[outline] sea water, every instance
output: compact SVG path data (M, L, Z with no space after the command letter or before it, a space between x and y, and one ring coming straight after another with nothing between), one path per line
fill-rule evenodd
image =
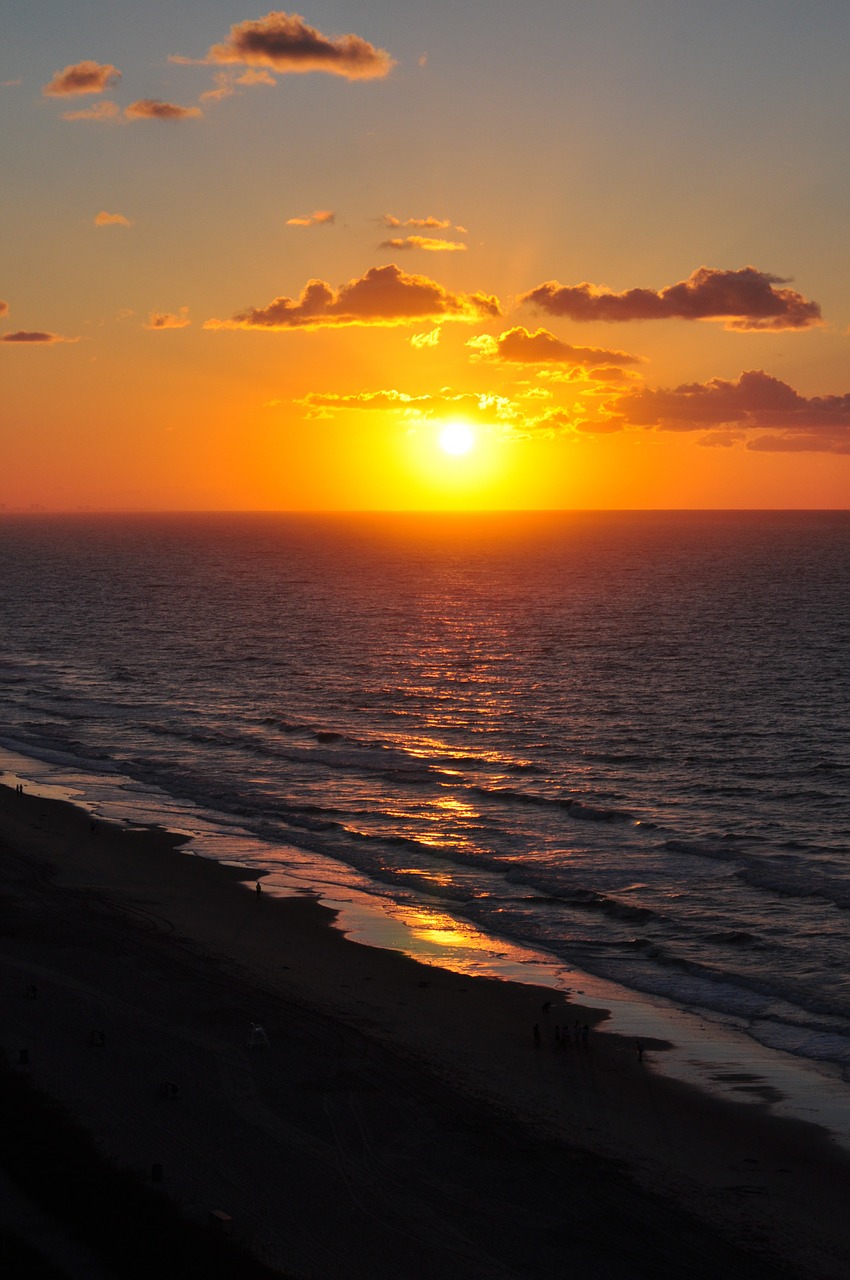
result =
M340 902L355 893L385 904L389 919L420 919L421 951L447 930L472 954L532 955L732 1027L759 1044L850 1074L850 644L850 512L436 514L432 515L0 515L0 741L9 770L20 754L104 816L161 823L193 834L198 851L269 870Z

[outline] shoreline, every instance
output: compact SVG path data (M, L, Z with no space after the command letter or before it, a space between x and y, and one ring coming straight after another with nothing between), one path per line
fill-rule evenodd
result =
M263 1168L258 1149L286 1142L320 1163L324 1156L299 1126L304 1094L326 1091L321 1116L353 1089L364 1129L351 1147L400 1158L399 1144L417 1148L416 1176L426 1161L428 1127L451 1106L475 1107L483 1134L520 1131L538 1163L558 1148L563 1162L587 1160L617 1184L620 1253L639 1248L623 1275L640 1275L650 1242L633 1238L636 1207L703 1224L702 1252L743 1249L729 1275L757 1276L762 1266L836 1280L850 1264L850 1232L842 1210L850 1180L850 1160L821 1128L770 1114L768 1105L718 1100L652 1070L662 1044L647 1039L639 1062L633 1039L605 1030L606 1011L553 994L550 988L455 973L349 939L333 924L334 912L311 897L283 898L254 890L257 874L181 851L182 838L156 828L138 830L91 819L71 802L29 796L0 785L0 835L11 924L0 938L0 961L6 978L4 1050L12 1057L20 1036L30 1036L34 1077L75 1111L117 1157L144 1171L150 1123L136 1125L105 1107L103 1071L114 1096L126 1092L162 1126L162 1102L138 1099L138 1060L156 1052L157 1037L184 1064L210 1054L216 1068L202 1086L235 1133L250 1125L257 1141L246 1160ZM126 1038L140 1037L135 1055L103 1054L91 1079L92 1051L66 1025L76 1005L124 1027ZM417 1115L386 1134L362 1101L379 1087L359 1093L357 1062L367 1062L393 1098L400 1092ZM241 1175L187 1169L177 1197L186 1205L201 1198L196 1182L209 1178L206 1206L221 1182L247 1219L257 1190L241 1164ZM269 1224L272 1208L258 1213L249 1233L276 1262L306 1276L304 1242L291 1258ZM359 1183L343 1172L344 1195L315 1209L314 1229L330 1211L366 1250L372 1237L348 1222ZM201 1114L189 1125L182 1106L175 1112L186 1129L159 1137L179 1166L184 1146L202 1154L209 1140ZM300 1086L296 1099L279 1097L267 1067L284 1055ZM448 1274L485 1275L484 1239L492 1235L491 1208L479 1205L478 1261ZM555 1047L555 1026L589 1026L588 1046ZM191 1026L200 1005L181 998L182 987L195 984L211 1002L203 1026ZM121 962L105 967L89 954L89 937L107 941ZM169 1016L149 991L168 973L184 975L168 990ZM267 1030L270 1052L254 1052L244 1036L255 1020ZM461 1157L478 1177L486 1163L479 1137ZM345 1045L331 1083L327 1079L327 1044ZM256 1178L280 1182L279 1153ZM419 1238L422 1275L437 1260ZM39 1000L20 999L26 980L38 984ZM293 1028L311 1047L293 1051ZM611 1242L596 1238L600 1258ZM503 1274L523 1273L516 1261ZM405 1261L397 1273L416 1275ZM575 1252L567 1236L558 1247Z
M125 779L116 774L114 792L100 804L88 796L86 775L66 775L56 765L4 748L0 751L0 782L5 773L23 784L28 794L63 800L120 828L159 827L178 833L185 853L244 871L247 877L261 876L267 892L283 899L312 897L332 910L331 925L348 938L382 950L397 952L435 969L548 988L550 997L570 998L605 1012L606 1029L631 1040L667 1041L652 1063L654 1072L717 1099L768 1105L774 1115L807 1122L825 1129L850 1155L850 1086L836 1063L807 1059L761 1043L728 1018L700 1009L683 1010L664 998L633 990L569 965L555 955L485 932L427 898L404 904L361 888L362 874L320 854L289 846L275 846L239 829L225 834L169 797L124 792Z

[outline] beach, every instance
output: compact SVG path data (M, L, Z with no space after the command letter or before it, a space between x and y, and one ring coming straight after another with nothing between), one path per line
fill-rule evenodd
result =
M845 1276L850 1265L850 1234L844 1210L850 1182L850 1160L820 1128L771 1115L768 1104L724 1102L662 1077L654 1068L665 1047L647 1038L640 1058L634 1040L605 1032L605 1010L581 1006L546 988L458 974L350 940L333 927L334 913L309 896L282 899L256 890L256 874L180 852L180 839L158 828L135 829L97 820L72 804L0 788L0 859L3 865L2 1046L8 1059L84 1124L108 1159L160 1184L191 1218L222 1223L264 1262L293 1276L544 1276L559 1267L586 1276Z

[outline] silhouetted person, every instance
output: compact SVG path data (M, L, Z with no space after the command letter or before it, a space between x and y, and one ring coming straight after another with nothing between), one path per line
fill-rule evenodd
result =
M257 896L261 896L262 892L261 884L259 880L256 882L255 891Z

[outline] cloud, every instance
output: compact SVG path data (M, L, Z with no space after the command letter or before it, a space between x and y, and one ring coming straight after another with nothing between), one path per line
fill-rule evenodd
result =
M69 111L63 112L63 119L70 121L84 120L99 121L114 120L119 114L119 107L113 101L102 101L87 108L75 111Z
M154 331L173 330L188 327L191 323L188 305L180 308L178 313L167 313L151 312L144 328Z
M253 87L259 85L274 86L277 80L268 72L263 70L255 70L248 68L241 74L237 75L235 71L227 70L216 72L214 78L215 88L200 93L199 102L215 102L236 95L239 87Z
M439 345L441 334L441 328L438 326L433 329L424 333L412 335L409 340L412 347L418 350L435 347Z
M387 75L395 63L388 53L353 33L330 38L308 24L301 15L274 10L262 18L234 24L226 41L211 47L205 59L198 60L205 64L230 63L271 68L276 74L322 72L354 80L381 78ZM186 64L196 60L173 56L170 61Z
M236 83L245 86L254 86L258 85L271 86L275 85L276 81L273 75L267 71L248 68L236 78Z
M12 344L42 344L75 343L80 339L74 338L67 338L50 332L40 331L25 331L21 330L0 335L0 342Z
M414 428L450 416L458 416L482 426L499 427L506 437L514 439L582 433L589 434L606 434L620 430L621 426L579 402L569 408L551 405L546 392L536 389L514 398L474 391L454 393L447 388L436 394L413 395L393 388L349 394L313 392L294 402L307 410L307 417L314 419L330 419L339 413L365 411L397 414Z
M742 331L773 331L805 329L822 323L820 307L791 288L782 287L787 281L749 266L733 271L703 267L694 271L688 279L657 291L637 288L618 293L585 282L574 286L563 286L555 281L547 282L521 296L521 301L535 304L550 314L578 321L620 322L676 318L688 320L708 319L725 320L727 329Z
M203 102L218 101L233 96L236 92L236 77L232 72L226 71L216 72L214 79L216 87L201 93L198 100Z
M9 308L8 303L4 300L0 300L0 316L8 314Z
M308 282L297 301L285 296L276 297L266 308L252 308L235 316L230 321L208 320L203 327L210 329L257 329L280 330L329 326L368 325L391 326L429 319L446 319L472 321L501 314L497 298L481 294L454 294L426 276L406 274L395 264L369 269L363 277L352 280L335 292L327 282L315 279Z
M809 451L839 453L850 453L850 395L805 398L791 387L761 370L743 372L736 381L713 379L706 383L685 384L671 389L639 388L621 396L612 415L623 425L650 427L672 431L690 431L708 428L781 431L781 436L759 437L748 442L747 448L764 451Z
M760 436L748 441L746 447L749 451L779 453L815 452L842 455L850 455L850 432L834 432L815 435L809 432L791 433L781 436Z
M522 416L520 410L507 398L487 393L466 392L413 395L393 389L357 393L349 395L330 393L312 393L294 402L307 408L311 417L327 418L340 411L376 410L399 412L414 420L425 421L451 413L484 424L512 424Z
M382 242L378 245L378 249L399 250L409 250L418 249L436 252L444 252L467 251L467 246L461 242L451 241L443 239L412 235L402 238L393 238Z
M51 82L43 87L42 92L45 96L57 96L99 94L114 86L121 77L121 72L111 64L100 64L90 59L79 63L67 66L61 71L56 72Z
M109 213L102 210L94 217L93 222L96 227L113 226L121 226L129 228L133 225L132 221L125 216L119 213Z
M334 223L336 215L333 211L325 210L318 210L310 215L305 215L291 218L287 220L286 225L294 227L308 227L320 225L329 225Z
M333 393L310 393L295 402L311 409L360 410L398 410L429 403L433 397L426 395L415 396L393 389L357 393L348 395Z
M609 419L588 417L586 407L578 403L571 408L560 407L547 409L536 417L530 417L525 420L524 426L538 436L543 435L551 437L557 435L602 435L615 433L620 430L619 424L612 424Z
M155 99L141 99L128 106L123 114L129 119L179 120L189 118L197 118L202 116L202 111L196 107L185 107Z
M746 440L746 432L739 430L712 430L699 439L700 446L712 448L730 448Z
M409 218L403 221L391 214L383 214L384 225L392 229L403 227L416 228L426 230L444 230L452 226L450 219L440 219L430 215L423 218Z
M588 347L576 347L561 341L542 327L531 333L521 325L504 332L496 339L483 334L466 343L475 350L479 359L483 358L529 364L560 364L589 366L634 364L639 358L624 352Z

